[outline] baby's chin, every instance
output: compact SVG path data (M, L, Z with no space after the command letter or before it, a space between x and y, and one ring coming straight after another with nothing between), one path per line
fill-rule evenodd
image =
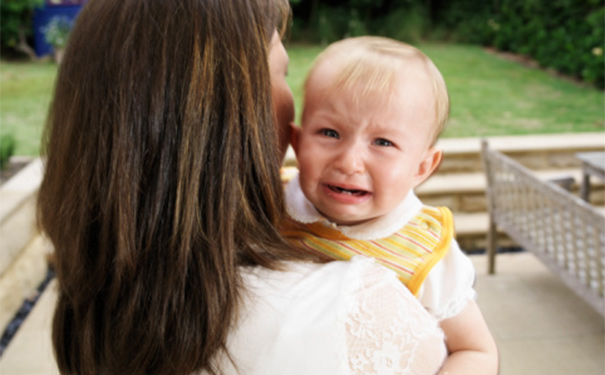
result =
M330 222L339 226L353 226L363 224L371 221L375 219L375 216L370 217L350 215L341 215L335 214L329 215L325 213L320 209L316 207L319 213L324 217Z

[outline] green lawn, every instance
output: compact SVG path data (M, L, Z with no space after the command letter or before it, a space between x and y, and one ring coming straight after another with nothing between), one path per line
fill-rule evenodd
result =
M434 61L445 77L451 97L451 116L443 137L463 137L522 134L605 131L605 96L603 91L579 85L553 76L541 70L526 68L516 63L499 58L476 46L440 44L427 44L419 47ZM0 66L0 133L5 134L12 133L17 139L16 155L38 155L39 141L56 74L57 66L51 63L12 63L1 61ZM294 92L298 116L302 107L302 86L307 71L315 57L323 48L315 46L289 45L290 62L288 81Z
M16 140L15 155L37 155L40 143L40 137L44 124L47 110L50 100L58 66L52 63L15 63L3 61L0 64L0 134L12 134Z
M524 67L517 63L499 58L477 46L445 45L428 45L420 47L435 63L441 71L447 83L451 99L451 116L444 135L449 137L486 136L499 135L578 132L605 131L605 96L602 91L587 87L559 78L542 70Z

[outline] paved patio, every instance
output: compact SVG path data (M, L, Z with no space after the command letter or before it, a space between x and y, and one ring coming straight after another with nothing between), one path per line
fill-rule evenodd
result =
M605 375L605 323L602 317L569 290L532 255L528 253L499 254L497 261L498 274L494 276L486 275L486 255L471 255L478 272L477 287L479 295L478 301L497 340L501 356L501 375ZM50 324L55 296L54 281L49 286L0 359L0 375L48 375L59 374L52 361L52 351L50 343Z

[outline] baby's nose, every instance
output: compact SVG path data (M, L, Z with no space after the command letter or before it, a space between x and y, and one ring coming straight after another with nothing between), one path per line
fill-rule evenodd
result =
M363 173L365 170L364 154L360 147L352 146L350 147L344 147L340 151L335 159L334 163L334 167L343 174L350 175L358 173Z

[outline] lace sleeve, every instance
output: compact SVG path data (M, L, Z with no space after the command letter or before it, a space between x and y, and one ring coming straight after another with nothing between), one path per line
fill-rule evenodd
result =
M355 259L351 260L358 263L359 269L355 274L356 278L347 281L351 297L344 315L344 323L347 351L346 355L350 374L375 374L388 375L392 374L427 375L436 374L446 357L446 350L442 331L438 327L438 321L429 315L418 301L397 279L393 272L374 263L369 259Z

